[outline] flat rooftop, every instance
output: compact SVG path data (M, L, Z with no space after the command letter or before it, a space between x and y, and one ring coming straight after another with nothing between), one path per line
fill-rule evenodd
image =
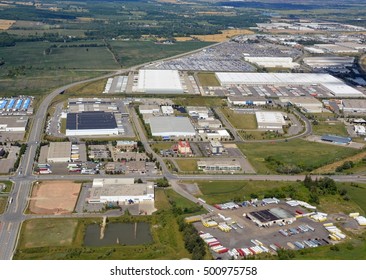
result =
M0 126L5 126L8 128L17 128L26 127L28 121L28 117L24 116L12 116L8 117L0 117Z
M183 93L184 91L181 83L179 74L177 70L139 70L137 92L152 93Z
M80 113L68 113L67 116L66 129L71 130L76 130L97 129L112 129L117 128L117 125L115 117L113 113L99 112L82 112Z
M260 112L255 112L256 118L258 123L267 123L274 124L285 125L285 121L282 113L280 112L274 112L268 111L270 112L264 111L258 111Z
M109 197L118 196L136 196L153 195L154 193L154 188L152 183L145 183L143 184L127 184L119 185L107 186L100 188L91 188L90 193L90 198L99 198L109 196Z
M362 108L366 109L366 100L356 99L344 99L343 101L342 99L342 103L345 108L350 108L348 109L357 108Z
M262 223L265 223L283 219L293 218L294 216L289 213L289 212L282 208L277 207L275 208L257 211L250 212L249 214L250 214Z
M177 117L165 116L163 117L151 117L150 120L151 131L153 136L160 136L161 134L180 135L195 135L195 130L188 117Z
M50 145L48 151L48 159L59 158L70 158L72 142L50 142Z

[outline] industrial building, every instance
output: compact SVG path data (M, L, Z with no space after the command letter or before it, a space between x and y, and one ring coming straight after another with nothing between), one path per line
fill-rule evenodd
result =
M14 117L16 116L12 116L10 117L0 117L0 131L5 132L25 132L28 122L28 117L24 116L20 116Z
M268 210L263 210L250 212L245 215L254 222L259 226L262 227L272 226L270 225L278 224L291 223L297 220L296 219L291 213L290 213L284 209L279 207L275 207L277 208L272 208Z
M322 141L329 142L337 144L348 144L353 141L352 140L350 137L345 137L334 135L323 135L321 138Z
M116 202L137 203L144 201L150 201L154 202L154 187L152 182L148 182L140 184L135 184L133 178L114 178L112 179L94 179L92 187L90 190L90 194L88 199L88 203L99 203Z
M345 114L365 114L366 112L366 100L358 99L346 99L342 100L342 109Z
M198 128L211 129L217 129L222 127L222 124L220 120L216 119L201 119L197 121L197 124Z
M219 141L215 140L211 140L210 143L210 152L214 155L218 155L222 154L223 150L224 152L224 148L223 146Z
M180 94L184 93L183 87L180 78L178 70L139 70L138 78L138 82L137 87L135 91L150 94Z
M172 106L161 106L161 110L163 115L168 115L166 116L172 115L174 114L174 110Z
M265 98L260 96L229 96L227 99L228 103L237 106L262 106L267 104L268 102L269 101Z
M333 95L337 97L364 97L363 93L347 85L342 81L328 74L308 73L262 73L226 72L215 72L216 77L222 86L243 85L274 85L278 86L299 85L320 85L330 92Z
M116 146L114 146L118 149L120 149L126 151L131 151L137 148L137 142L135 141L116 141Z
M263 111L258 111L256 112L255 112L257 123L259 129L274 130L282 130L283 127L286 123L283 115L281 112Z
M207 107L201 106L188 106L187 105L186 110L188 113L192 118L203 119L207 119L209 114L209 110Z
M270 68L278 67L283 68L291 68L289 69L298 68L300 65L298 63L294 63L292 57L256 57L246 56L245 55L244 60L248 62L253 63L261 67Z
M200 136L202 140L209 140L207 141L213 140L222 141L226 141L231 139L231 137L227 130L225 129L217 129L208 131L202 130L200 130L198 131Z
M366 135L366 130L365 126L359 125L354 125L354 130L357 135L364 136Z
M70 162L71 160L71 155L72 143L70 142L51 142L49 146L47 158L47 162L54 163L66 162Z
M115 76L117 77L109 78L107 81L103 93L121 93L126 91L128 80L128 76Z
M332 44L315 44L314 47L324 50L325 52L334 53L358 53L358 50L356 49L340 45Z
M71 98L68 102L68 112L70 113L91 112L97 111L108 112L118 112L118 107L115 101L114 100L105 98L106 99L94 98Z
M164 138L162 139L168 139L172 137L174 138L178 137L185 138L193 138L196 134L195 130L188 117L184 117L162 116L160 117L150 117L150 124L152 136L159 136Z
M354 57L342 56L343 57L337 56L331 56L333 57L325 56L320 56L316 57L307 57L303 59L304 63L313 68L341 68L345 67L352 66L354 62Z
M197 166L199 170L206 172L237 172L241 170L241 166L239 162L235 160L223 160L219 159L221 160L201 160L197 162Z
M160 107L157 105L141 105L140 104L139 109L140 114L160 114L161 110L160 112Z
M105 135L119 135L119 130L117 124L116 119L113 113L101 112L82 112L78 113L67 113L66 130L66 136L82 136Z
M322 102L311 96L300 96L298 97L281 97L280 100L283 103L289 103L302 109L304 112L309 113L319 113L323 112L323 106Z

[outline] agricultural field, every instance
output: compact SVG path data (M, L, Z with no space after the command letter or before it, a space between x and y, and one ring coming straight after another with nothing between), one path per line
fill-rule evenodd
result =
M178 42L172 45L166 44L158 44L151 41L114 41L109 41L114 53L122 67L128 67L169 57L188 52L197 49L205 47L209 45L209 43L201 42Z
M215 73L198 73L197 75L201 86L220 86L220 84L215 75Z
M160 210L149 216L134 216L126 215L116 218L109 218L108 223L118 222L127 223L144 222L149 223L153 240L152 244L111 246L105 247L87 247L83 245L85 231L87 226L91 224L101 224L102 218L70 219L33 219L25 222L21 230L19 244L14 258L27 260L36 259L79 259L86 260L109 259L173 259L190 258L191 256L184 246L183 234L179 230L177 218L173 213L172 205L182 209L183 213L195 213L203 209L176 194L172 194L169 190L157 189L155 195L155 206ZM47 229L47 237L42 237Z
M234 128L239 129L257 129L257 123L255 114L241 114L229 109L230 108L223 108L222 111L223 112L225 116Z
M300 172L309 172L320 167L359 153L359 151L355 149L307 141L299 139L296 139L285 142L275 142L275 140L265 145L262 143L243 143L238 145L242 152L246 155L250 162L257 171L257 173L263 174L270 173L278 173L278 167L281 166L298 167Z
M39 183L36 182L33 187L30 201L28 211L33 214L51 214L55 215L68 214L72 213L76 204L79 193L80 192L81 184L70 181L43 181Z
M11 20L0 19L0 30L7 30L17 21Z
M201 41L206 42L223 42L229 39L234 36L241 35L247 35L254 34L254 32L247 29L230 29L228 30L221 30L221 33L217 34L207 35L192 35L192 37Z

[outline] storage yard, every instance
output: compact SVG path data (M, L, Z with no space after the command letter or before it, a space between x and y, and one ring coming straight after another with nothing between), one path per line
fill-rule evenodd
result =
M77 183L70 181L43 181L41 182L37 182L33 185L32 194L30 200L29 207L29 211L34 214L46 214L57 215L68 214L72 213L75 207L81 187L81 183Z
M230 202L218 205L214 205L216 209L210 213L205 215L186 218L186 222L193 222L195 226L200 233L201 237L210 248L214 256L226 259L233 258L243 258L263 253L274 253L281 248L294 250L317 247L327 245L341 240L346 237L339 228L335 227L332 223L325 219L317 220L312 210L313 206L303 202L291 201L286 203L274 198L269 199L245 201L242 203L236 203ZM323 215L328 216L326 213L319 213L318 216ZM324 220L328 223L323 224Z

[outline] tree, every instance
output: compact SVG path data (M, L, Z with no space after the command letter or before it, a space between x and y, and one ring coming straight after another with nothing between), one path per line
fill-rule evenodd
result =
M157 187L162 188L166 188L170 186L169 182L165 177L161 179L159 179L156 181Z

